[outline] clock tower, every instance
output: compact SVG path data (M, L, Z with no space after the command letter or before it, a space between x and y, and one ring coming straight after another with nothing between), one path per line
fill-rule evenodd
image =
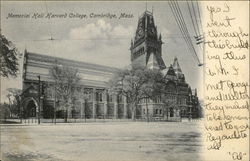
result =
M137 65L146 66L151 69L158 69L162 70L166 68L165 64L162 58L162 45L161 34L158 35L157 31L157 27L155 26L154 21L153 15L150 11L145 11L139 19L138 21L138 25L136 31L134 39L131 40L131 45L130 49L131 53L131 61L132 65Z

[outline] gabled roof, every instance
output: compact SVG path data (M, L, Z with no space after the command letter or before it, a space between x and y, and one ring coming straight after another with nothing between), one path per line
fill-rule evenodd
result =
M37 87L35 87L32 83L30 86L25 89L24 88L21 95L23 95L21 96L29 94L28 92L32 90L33 91L37 91Z

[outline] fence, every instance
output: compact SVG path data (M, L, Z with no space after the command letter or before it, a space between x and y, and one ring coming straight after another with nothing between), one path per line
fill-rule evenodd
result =
M138 114L134 120L130 119L132 118L116 117L107 115L105 116L96 116L93 118L91 118L91 116L84 115L82 116L73 117L63 118L55 118L57 119L51 118L40 118L40 122L43 123L82 123L101 122L193 122L202 121L202 119L185 118L177 117L166 117L168 118L160 117L152 117L138 116ZM10 124L13 123L32 124L38 124L38 119L37 117L34 117L30 118L11 118L1 119L0 122L2 123L6 123Z

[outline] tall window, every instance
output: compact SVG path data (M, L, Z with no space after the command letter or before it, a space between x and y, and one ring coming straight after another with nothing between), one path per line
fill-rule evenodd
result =
M54 97L54 90L53 92L52 88L48 87L46 91L46 95L49 99L53 99Z
M103 100L103 95L102 91L99 95L99 101L102 102Z
M118 96L118 102L121 103L123 102L123 97L120 93Z
M103 93L101 92L97 92L96 95L96 101L101 102L103 101Z
M88 101L92 101L92 93L90 91L86 90L84 92L84 96L87 100Z
M107 97L108 95L108 102L113 102L113 98L112 94L108 94Z

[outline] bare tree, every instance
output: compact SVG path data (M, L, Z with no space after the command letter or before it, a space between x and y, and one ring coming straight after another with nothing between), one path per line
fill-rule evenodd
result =
M134 121L136 114L136 110L139 103L142 98L144 98L144 96L142 90L141 90L143 85L145 82L145 78L144 71L147 69L142 67L137 66L133 66L132 69L127 69L121 70L115 74L113 78L109 81L111 90L118 91L127 98L128 105L129 105L132 111L132 118Z
M147 121L149 121L149 117L148 112L149 111L148 106L148 101L147 100L152 100L155 102L159 99L164 91L163 92L164 82L164 77L160 70L147 69L144 74L145 74L146 81L145 82L143 85L141 90L142 90L144 98L147 99L146 101L146 109Z
M7 95L6 95L9 101L9 105L10 117L13 117L15 115L20 115L20 111L21 109L20 110L21 96L21 91L22 93L21 89L13 88L9 88L7 89L8 93Z
M147 70L145 73L147 79L143 86L142 90L145 97L146 98L153 100L155 102L159 101L158 100L162 103L163 103L163 111L164 119L166 115L167 117L166 119L168 120L169 109L170 107L175 108L177 107L177 103L175 99L169 99L169 89L168 82L169 82L164 76L160 70ZM148 109L147 100L146 102L147 116L147 121L149 118L148 113ZM172 92L174 92L173 90Z
M126 97L129 105L132 111L132 118L134 121L136 114L136 110L141 100L145 98L155 99L160 93L161 85L163 77L164 78L162 74L159 70L152 70L145 67L137 66L132 66L132 69L127 69L121 70L117 73L116 73L112 79L111 78L110 85L111 89L119 91L120 93Z
M74 102L74 97L76 90L76 88L80 80L79 73L77 69L67 66L63 66L56 65L52 67L50 71L53 81L54 79L55 93L55 97L60 98L61 103L62 101L63 108L65 112L65 122L67 122L68 114L69 116L69 111L72 107Z

